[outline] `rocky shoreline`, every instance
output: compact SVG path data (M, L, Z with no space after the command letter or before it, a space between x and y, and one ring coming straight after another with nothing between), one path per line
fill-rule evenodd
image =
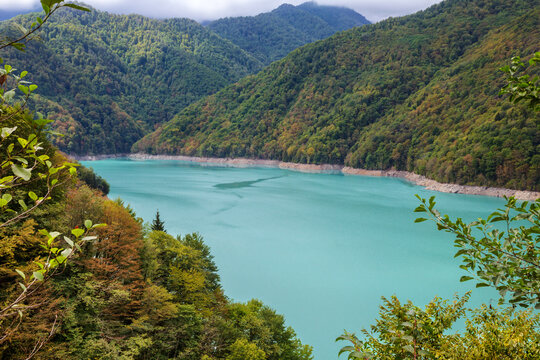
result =
M443 183L438 182L421 175L405 171L389 170L372 170L360 169L338 165L325 164L319 165L284 162L277 160L248 159L242 158L224 158L196 157L176 155L151 155L138 153L134 154L100 155L94 156L72 156L73 158L83 161L90 161L117 158L128 158L134 160L176 160L210 164L215 165L237 167L251 167L255 166L270 167L274 167L304 172L319 173L342 173L346 175L354 175L384 177L394 177L403 179L427 189L447 193L454 193L489 196L497 197L512 196L520 200L534 201L540 198L540 192L526 191L480 186L473 186Z

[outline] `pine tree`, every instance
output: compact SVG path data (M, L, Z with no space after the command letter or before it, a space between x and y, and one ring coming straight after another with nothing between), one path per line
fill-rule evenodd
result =
M165 231L164 224L164 223L160 218L159 210L157 210L155 219L154 219L152 223L151 228L154 231Z

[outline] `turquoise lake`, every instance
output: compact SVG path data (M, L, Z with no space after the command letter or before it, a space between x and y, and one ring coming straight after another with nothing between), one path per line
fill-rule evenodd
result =
M428 222L415 224L413 209L419 205L414 193L426 197L436 195L439 211L471 221L487 215L504 204L504 200L489 197L439 193L426 190L399 179L303 173L273 168L236 168L176 161L139 161L117 159L83 162L111 184L110 199L120 197L134 208L138 216L150 223L158 209L168 232L173 235L199 232L211 247L226 294L233 300L244 302L252 298L258 298L284 316L288 325L294 328L302 342L313 346L316 360L337 359L338 348L349 344L333 342L345 330L357 332L373 323L383 296L388 297L395 294L403 301L410 300L422 306L436 296L450 298L456 293L462 295L475 285L460 283L459 278L466 273L458 268L459 260L454 259L453 239L450 234L436 231L434 223ZM474 289L470 304L496 303L497 295L492 289Z

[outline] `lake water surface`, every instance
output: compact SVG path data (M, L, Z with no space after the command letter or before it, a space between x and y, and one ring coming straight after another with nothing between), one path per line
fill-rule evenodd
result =
M120 197L134 208L138 216L150 223L158 209L168 232L173 235L200 232L211 248L227 295L234 300L244 302L252 298L258 298L285 316L288 325L293 327L302 341L314 347L315 360L337 359L337 349L347 344L333 342L344 330L357 331L370 325L377 316L381 296L398 295L401 301L411 300L418 305L424 305L436 296L450 298L456 293L462 295L474 285L458 283L464 272L458 268L459 261L452 258L455 252L451 234L436 231L433 222L415 223L413 209L419 205L414 193L426 197L436 194L439 210L471 221L481 216L485 217L505 201L495 198L432 192L399 179L303 173L273 168L235 168L175 161L139 161L116 159L83 162L111 184L110 198ZM489 289L475 289L470 304L496 303L496 293Z

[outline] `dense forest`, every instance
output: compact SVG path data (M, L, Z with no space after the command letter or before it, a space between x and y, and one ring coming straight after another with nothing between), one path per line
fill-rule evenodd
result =
M222 37L229 40L256 57L260 61L266 65L282 58L295 49L305 44L329 37L334 33L370 23L367 19L353 10L339 7L318 5L312 1L296 6L284 4L271 12L257 15L253 17L237 17L225 18L210 22L207 27Z
M15 333L0 342L0 359L23 359L31 352L37 342L48 339L40 350L41 358L54 359L245 359L244 354L255 354L254 359L310 359L310 348L301 344L293 330L285 325L283 317L257 300L246 303L235 303L227 299L219 283L219 277L209 249L198 234L174 237L162 231L152 231L127 207L119 200L109 200L87 185L74 181L56 191L54 200L36 214L7 229L1 229L0 260L0 301L4 304L20 292L15 269L30 272L36 269L35 260L45 258L48 252L42 246L48 239L36 231L43 228L53 228L67 235L72 228L84 228L85 218L108 224L96 233L98 240L82 246L81 254L27 300L25 306L42 305L37 308L26 311L22 322ZM8 323L1 319L2 331ZM55 334L47 339L52 328Z
M215 33L212 29L189 19L174 19L156 20L137 15L115 15L93 9L91 13L62 8L46 25L47 31L40 33L40 40L31 43L26 54L7 49L3 55L14 67L28 69L40 87L32 101L32 107L55 121L54 126L63 136L54 139L55 145L65 152L78 155L127 153L135 141L170 119L188 105L248 75L258 72L265 65L256 56ZM305 8L312 12L297 10L293 13L317 14L294 25L297 32L317 34L310 37L294 35L300 39L286 46L280 53L282 57L298 46L330 35L339 30L357 25L356 17L362 17L351 10L331 7L321 7L305 4ZM0 23L0 33L15 36L21 31L18 25L28 25L35 16L34 12ZM290 32L276 34L269 30L259 35L265 44L272 43L280 47ZM282 9L278 12L291 15L290 11Z
M407 168L446 180L490 182L507 186L538 188L539 82L525 77L501 81L497 68L515 53L532 54L537 39L540 10L532 1L469 1L449 0L416 15L338 34L329 40L305 47L263 71L187 108L175 120L137 145L149 150L176 153L265 157L308 162L336 162L359 166ZM227 299L210 249L198 233L170 236L157 211L153 224L145 224L128 204L105 197L109 187L104 179L70 159L50 142L50 121L32 108L47 102L59 108L61 104L36 93L33 74L12 67L0 54L0 323L0 359L75 359L312 360L312 347L302 344L283 317L256 299L239 304ZM449 301L436 298L423 308L384 297L378 319L361 338L347 331L337 339L349 343L340 352L352 359L539 359L540 350L539 314L531 309L540 309L540 202L518 202L513 198L486 218L469 223L439 213L433 196L428 200L418 196L417 223L432 220L440 230L452 233L461 268L470 274L460 281L476 280L476 287L492 287L499 291L502 308L489 305L475 310L464 309L470 294ZM58 0L42 0L44 14L14 40L0 39L0 50L26 48L26 52L8 52L13 60L28 56L42 88L72 91L71 74L51 57L50 48L30 37L48 19L79 16L90 9ZM65 49L69 63L105 66L76 51L81 43L74 37ZM135 44L124 43L115 56L133 56L140 66L157 59L138 59ZM110 126L133 125L143 130L151 124L124 115L125 124L113 124L113 118L105 118ZM108 74L117 76L118 86L131 82L119 63ZM463 332L449 335L448 329L468 312ZM85 96L93 95L90 88L86 95L75 93L71 106L87 105ZM497 89L504 85L510 101L497 100ZM95 134L82 132L80 142L93 143ZM530 69L540 63L540 53L535 53ZM72 142L75 128L64 127ZM120 19L150 21L133 15ZM95 44L110 40L104 32ZM69 6L77 13L56 11ZM111 82L111 99L117 93ZM397 50L388 51L388 40ZM56 37L44 34L53 44Z
M0 230L0 359L177 359L210 360L271 359L312 360L311 347L302 344L291 327L286 326L284 318L258 300L236 303L227 298L220 284L220 277L209 248L198 233L175 237L166 233L166 224L159 222L160 227L147 225L121 199L111 200L105 196L109 189L107 182L92 171L69 159L49 141L51 121L30 110L37 102L31 100L38 86L30 81L30 72L16 69L0 57ZM49 47L38 43L32 34L51 18L58 16L57 24L62 23L62 16L74 17L90 9L58 0L41 1L45 12L14 40L0 40L0 51L7 48L26 49L16 57L31 56L35 72L52 70L45 75L52 83L39 84L56 92L54 76L67 76L50 55ZM72 63L91 61L80 51L65 56ZM77 15L59 11L63 7L72 7ZM77 97L70 100L84 102L84 96ZM86 45L72 40L75 48ZM100 37L102 42L107 40L105 31ZM54 32L48 35L51 42L55 39ZM62 26L48 28L62 31Z
M16 16L21 14L22 13L26 13L31 11L17 10L2 10L2 12L0 12L0 21L7 20L12 18ZM32 11L39 11L39 9L35 9Z
M155 20L136 15L122 16L94 10L82 13L71 9L62 9L46 25L47 31L40 33L41 41L32 42L25 54L12 49L2 56L16 68L24 68L33 74L33 80L41 85L32 107L56 121L55 126L65 137L56 139L56 145L66 152L75 154L118 153L127 153L134 142L158 124L168 120L183 107L204 96L215 92L226 85L260 69L263 65L252 56L228 41L221 38L194 21L187 19ZM0 24L2 32L17 34L15 23L28 24L36 14L28 14Z
M1 136L0 260L0 360L33 358L60 359L242 359L311 360L311 348L300 343L292 329L286 326L283 317L256 299L245 303L234 303L226 297L210 250L198 233L175 237L144 224L131 208L118 199L113 201L103 195L108 189L108 184L89 169L79 168L48 142L45 122L20 107L23 101L16 104L0 106ZM25 89L18 76L7 66L1 76L9 74ZM2 81L1 101L7 100L6 82Z
M336 34L328 39L307 45L269 66L255 76L246 78L186 108L171 121L135 144L133 151L204 156L264 158L306 163L333 163L371 169L395 169L412 171L443 182L500 186L521 189L540 190L540 125L538 115L525 107L512 107L497 95L506 75L498 70L514 55L528 57L538 50L540 9L538 2L530 0L503 1L499 0L448 0L413 15L391 19Z

